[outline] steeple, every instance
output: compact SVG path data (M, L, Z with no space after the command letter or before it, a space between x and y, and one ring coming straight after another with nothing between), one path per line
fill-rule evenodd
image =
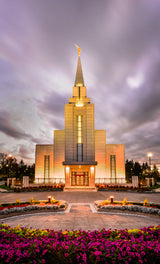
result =
M78 60L77 69L75 81L75 86L81 87L79 86L84 86L84 82L82 69L80 57L80 52L81 50L79 46L75 45L77 47L78 51Z
M75 81L73 89L73 94L72 98L69 99L70 104L71 102L76 104L76 106L83 106L84 104L84 102L90 102L90 100L91 99L87 98L86 92L86 88L84 84L83 74L82 69L80 57L80 52L81 50L79 46L75 45L78 50L78 61L76 75Z

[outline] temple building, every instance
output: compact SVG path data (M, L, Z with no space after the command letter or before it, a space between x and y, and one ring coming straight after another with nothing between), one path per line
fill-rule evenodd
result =
M78 61L76 74L72 97L68 99L69 101L65 106L65 126L64 130L54 130L54 142L50 145L36 145L35 170L35 183L57 183L61 182L65 183L65 187L71 188L74 187L94 187L96 183L125 183L125 163L124 144L106 144L106 130L95 130L95 126L94 105L87 96L86 89L84 82L80 56L80 49L78 46Z

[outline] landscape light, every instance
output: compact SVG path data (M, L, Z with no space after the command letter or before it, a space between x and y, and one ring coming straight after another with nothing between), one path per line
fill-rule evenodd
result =
M110 196L111 204L113 204L113 200L114 196Z
M51 203L51 195L49 195L48 198L48 202Z

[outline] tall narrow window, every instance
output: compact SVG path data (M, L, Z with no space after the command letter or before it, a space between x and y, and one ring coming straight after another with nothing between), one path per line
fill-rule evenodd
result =
M77 117L77 161L83 161L83 143L82 128L82 117L83 116L79 115Z
M78 139L78 143L81 144L82 142L82 116L80 115L78 115L77 125L78 135L77 133Z
M44 177L45 179L50 177L50 156L49 155L45 155L44 158Z
M110 155L110 165L111 179L115 179L116 177L116 155Z

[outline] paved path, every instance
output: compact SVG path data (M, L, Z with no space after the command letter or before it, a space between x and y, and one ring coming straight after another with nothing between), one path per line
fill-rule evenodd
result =
M67 212L56 213L52 212L43 213L20 216L9 218L2 221L11 226L15 226L19 225L25 227L60 230L77 230L81 229L86 230L99 230L103 228L110 229L141 228L147 226L151 226L160 224L160 219L153 216L135 215L130 215L128 212L127 214L110 212L108 213L95 213L93 209L93 204L95 200L102 200L106 199L110 197L110 195L114 195L114 200L122 200L126 197L128 201L144 201L145 197L150 202L160 203L160 193L146 193L112 192L83 192L80 191L76 192L38 192L16 193L0 193L0 203L11 202L15 202L18 197L22 201L29 201L32 196L35 199L47 199L47 195L53 195L55 199L64 200L71 204Z
M61 200L65 200L69 203L94 203L95 200L103 200L109 198L111 194L112 195L114 196L114 200L122 200L126 197L128 201L132 201L143 202L145 198L147 198L149 202L160 203L160 193L141 193L121 192L100 192L78 191L76 192L70 191L66 192L35 192L15 193L0 193L0 201L1 203L10 202L14 202L19 198L21 202L24 201L29 201L31 197L34 197L34 199L42 199L40 200L47 199L47 195L52 195L57 199Z
M92 204L78 204L78 203L69 206L68 212L55 213L53 212L33 214L13 217L2 220L1 221L13 227L17 226L18 224L22 227L46 229L63 230L78 230L80 229L88 231L89 230L93 231L94 230L100 230L104 228L109 229L109 228L114 229L123 229L127 228L129 229L138 228L142 228L146 226L151 226L160 224L160 218L155 217L151 216L139 215L132 215L128 213L125 214L121 213L116 214L111 212L107 213L95 213L95 211Z
M8 192L6 189L0 188L0 192L4 193L2 192Z

